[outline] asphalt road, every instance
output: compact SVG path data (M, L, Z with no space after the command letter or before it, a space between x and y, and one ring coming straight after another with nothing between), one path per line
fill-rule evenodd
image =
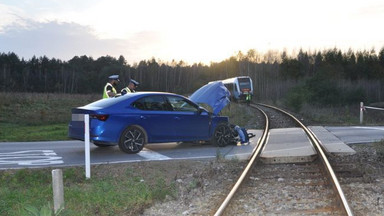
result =
M352 126L350 127L325 127L326 129L332 133L342 141L347 144L369 143L377 141L384 139L384 126L376 126L372 127L360 126Z
M239 146L233 145L220 148L208 144L192 143L173 143L149 144L139 154L128 154L121 152L117 146L100 148L91 144L90 154L91 156L91 164L123 163L130 162L157 160L175 160L198 159L205 159L221 157L232 158L247 158L251 152L258 139L261 135L261 131L251 131L256 134L255 141L246 146ZM50 141L46 142L0 142L0 170L24 168L72 166L84 166L85 151L84 148L84 142L80 141ZM362 127L357 126L353 127L324 127L346 144L369 143L384 139L384 126L370 127Z
M157 160L174 160L199 159L207 159L219 157L228 157L247 158L253 147L256 142L254 142L250 145L237 147L236 145L227 146L223 148L219 148L209 144L189 143L171 143L149 144L138 154L127 154L119 150L118 146L105 147L101 148L97 147L92 144L90 146L90 156L91 164L105 164L135 162ZM47 142L14 142L0 143L0 169L34 168L39 167L47 167L52 166L56 167L65 166L84 166L85 162L85 144L81 141L51 141Z

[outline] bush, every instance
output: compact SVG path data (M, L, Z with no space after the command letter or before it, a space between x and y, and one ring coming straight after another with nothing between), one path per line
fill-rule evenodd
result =
M335 105L339 105L343 102L339 99L341 98L340 91L340 90L336 85L336 83L330 80L323 76L315 76L307 81L305 85L308 90L308 93L311 95L308 97L308 101L310 104L314 104L330 106Z
M303 87L295 87L289 91L285 100L285 105L290 108L294 110L295 112L299 112L304 104L306 103L308 95L307 94L307 90Z

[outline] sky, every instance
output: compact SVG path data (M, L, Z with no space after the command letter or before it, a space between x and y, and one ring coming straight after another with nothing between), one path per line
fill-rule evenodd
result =
M269 50L294 52L300 49L312 51L336 48L346 51L350 48L355 51L375 49L377 53L384 45L384 0L323 0L319 1L301 0L168 0L0 0L0 53L14 52L21 58L29 59L33 56L45 56L66 61L76 56L86 55L95 58L108 55L118 58L122 54L129 64L154 58L163 61L183 61L190 64L218 62L235 55L239 51L245 53L252 48L263 54Z

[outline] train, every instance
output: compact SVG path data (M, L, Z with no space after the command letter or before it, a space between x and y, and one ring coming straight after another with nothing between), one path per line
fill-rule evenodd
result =
M225 79L226 80L221 80L227 89L230 91L231 95L231 99L235 101L245 101L248 94L252 97L253 97L253 84L252 79L248 76L238 76L240 77L236 77Z

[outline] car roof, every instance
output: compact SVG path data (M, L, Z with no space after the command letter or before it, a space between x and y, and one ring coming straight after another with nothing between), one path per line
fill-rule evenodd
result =
M168 95L184 97L185 98L184 96L173 93L165 92L137 92L133 93L129 93L121 96L111 98L101 99L97 101L93 102L82 107L83 108L95 110L96 109L101 109L114 106L118 106L119 103L124 101L129 103L134 101L144 96L157 95Z
M167 92L159 92L149 91L145 92L141 91L143 92L138 92L130 93L117 97L116 98L116 99L125 100L128 98L136 98L132 100L134 100L143 96L158 95L167 95L178 96L185 97L185 96L173 93Z
M141 91L139 92L129 93L122 96L128 96L143 95L179 95L177 94L168 92L164 92L148 91Z

